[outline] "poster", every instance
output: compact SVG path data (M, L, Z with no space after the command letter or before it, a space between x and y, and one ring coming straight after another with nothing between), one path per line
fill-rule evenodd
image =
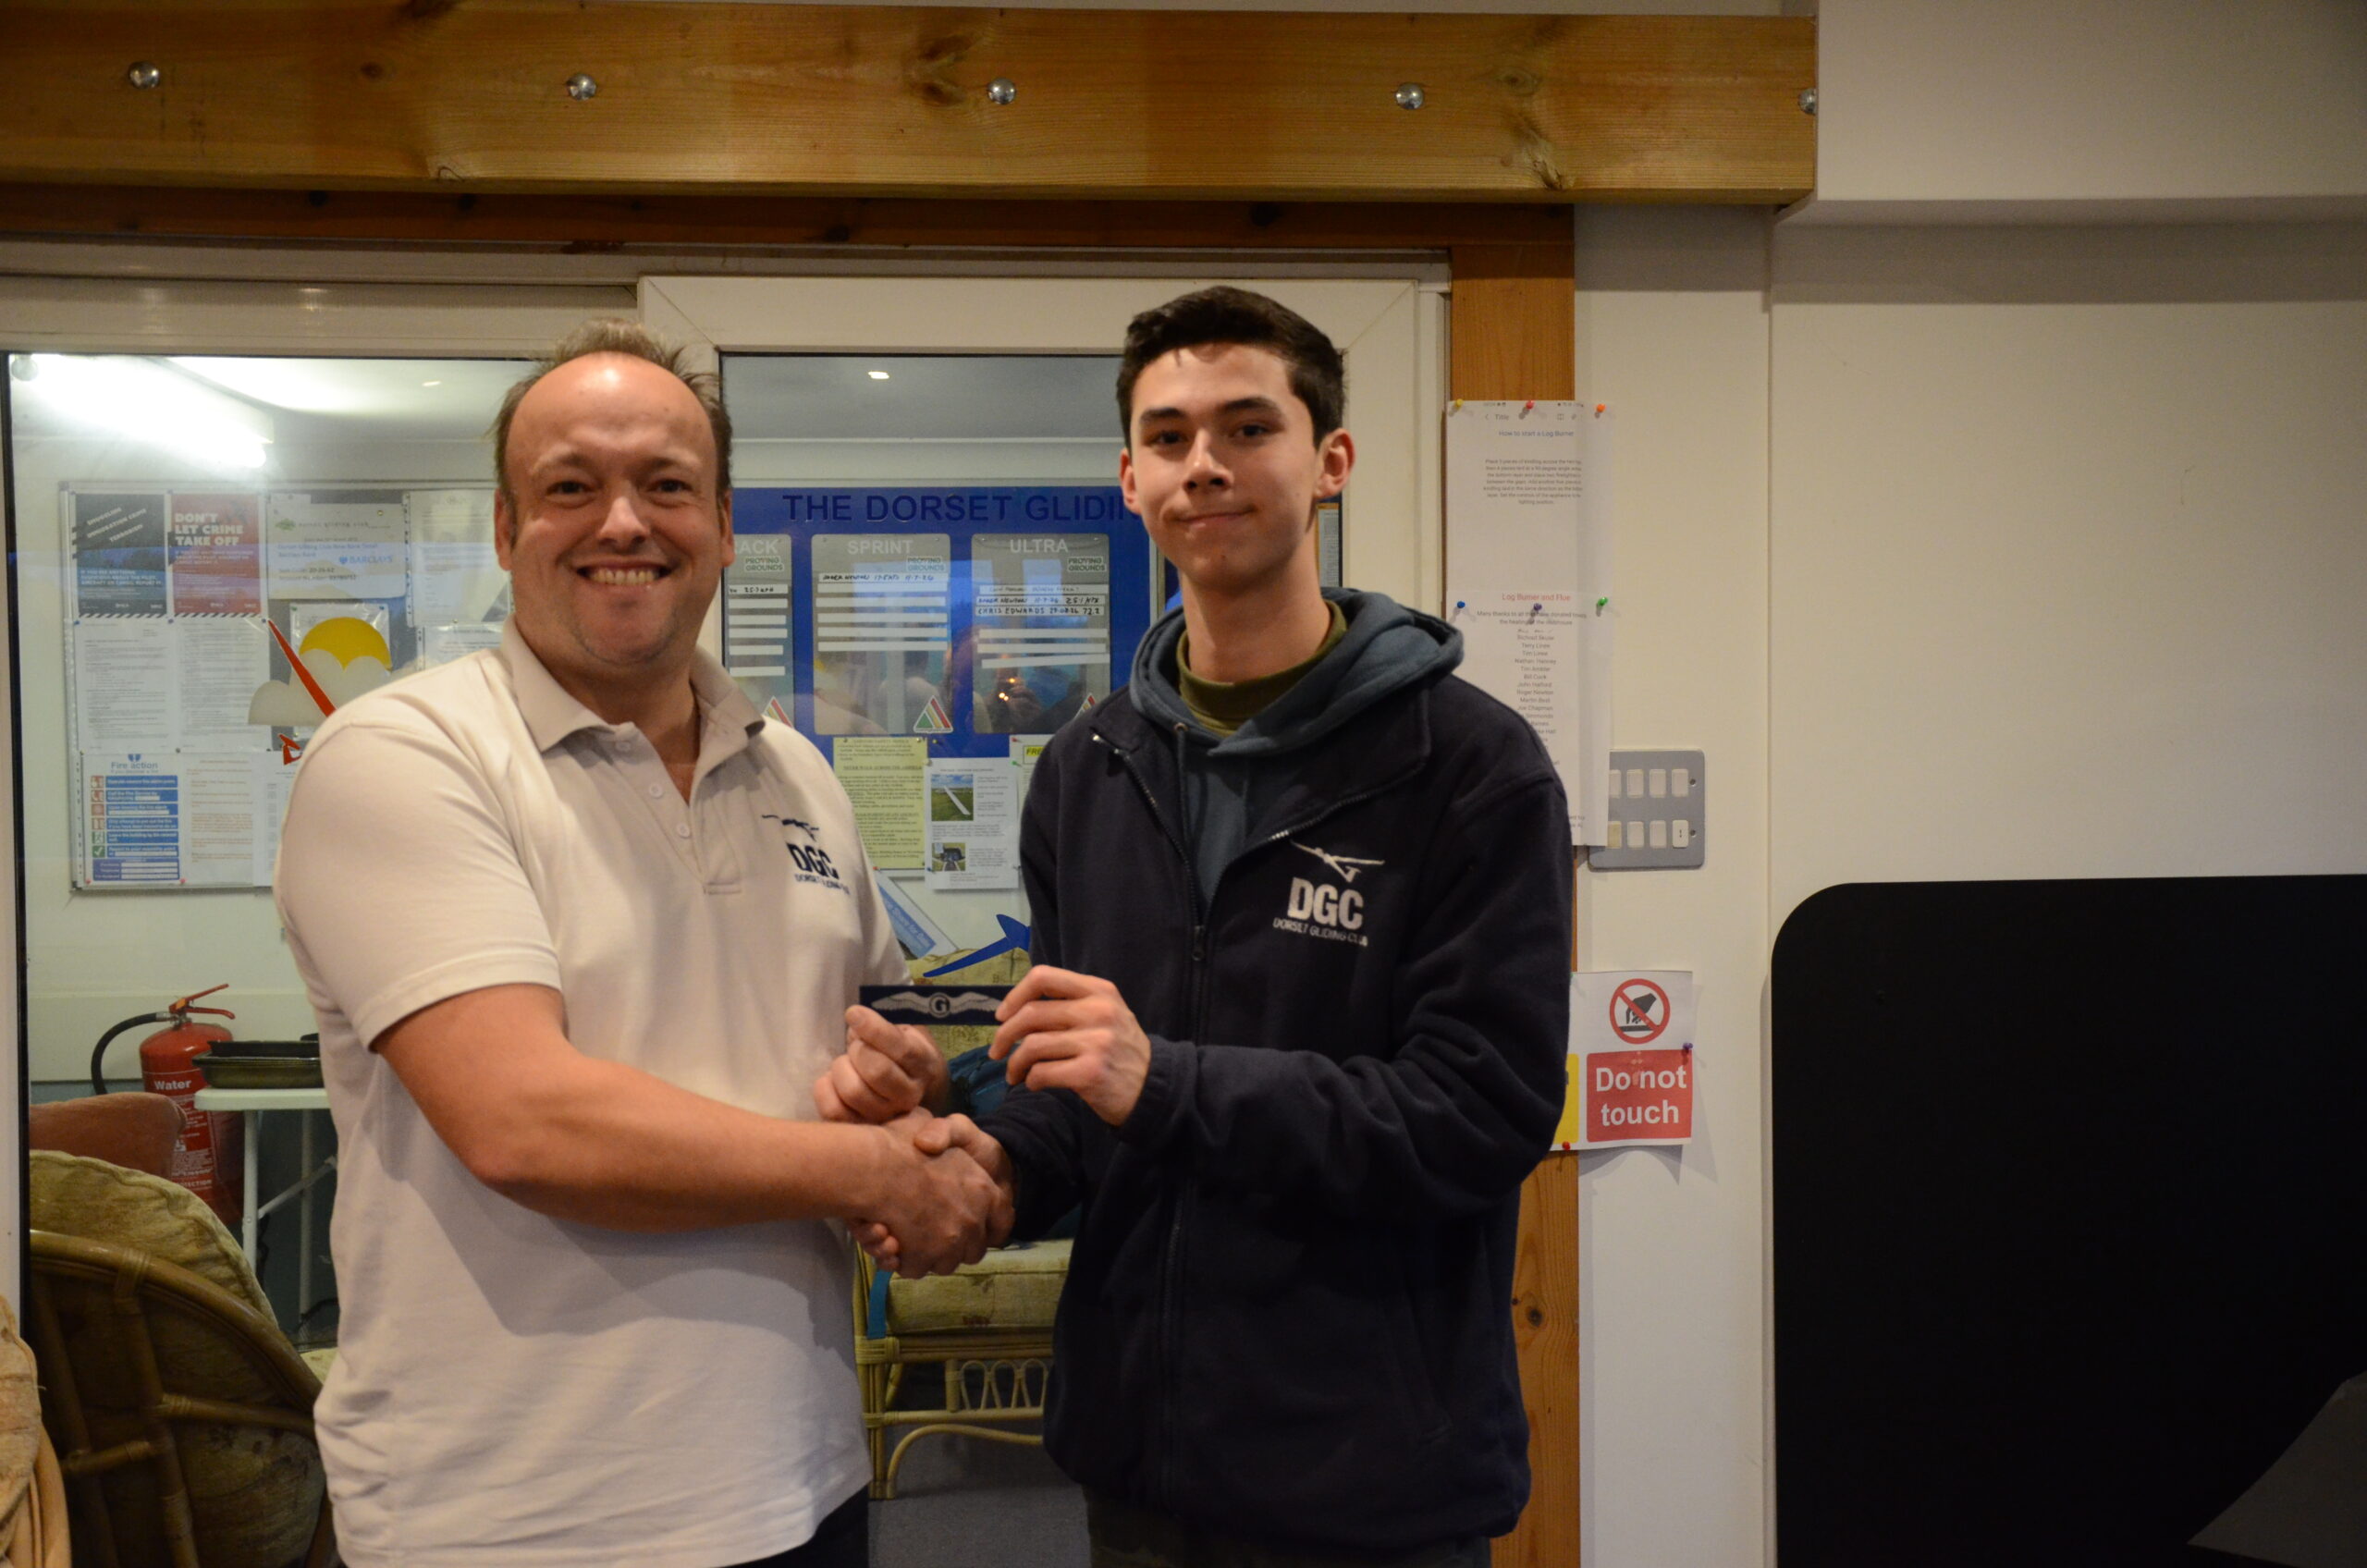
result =
M1629 971L1576 973L1571 978L1570 1084L1564 1120L1555 1135L1555 1147L1592 1148L1683 1144L1692 1137L1699 1054L1696 1048L1697 994L1690 971Z
M263 612L263 594L260 498L252 495L173 494L170 498L169 553L172 611L177 615L256 615Z
M790 539L776 535L754 535L735 540L736 558L725 580L725 664L728 671L744 680L754 677L770 682L761 695L767 700L778 690L786 692L791 659L792 588Z
M259 752L271 744L269 728L247 722L253 692L268 677L271 643L267 632L251 618L176 619L170 622L175 717L174 744L181 750Z
M1105 533L1060 534L980 533L973 540L974 730L981 734L1049 732L1109 693L1111 680L1110 542Z
M1446 525L1456 545L1449 558L1448 619L1465 634L1465 659L1458 673L1515 708L1537 729L1560 774L1569 803L1574 844L1601 844L1607 817L1612 635L1615 611L1610 582L1610 420L1604 406L1541 400L1455 401L1445 417Z
M180 881L180 776L168 756L119 753L83 759L81 801L85 825L84 879L94 886L171 886Z
M275 600L324 598L400 599L409 590L408 524L404 495L398 491L272 493L265 501L269 596Z
M925 864L926 840L923 798L928 751L925 740L892 737L841 737L833 746L833 768L853 808L859 833L874 867L888 869L918 869Z
M726 665L760 708L779 713L828 752L838 735L926 735L931 757L1009 757L1009 733L1046 733L1122 681L1157 605L1149 541L1114 484L782 488L744 486L733 491L737 560L724 574L723 633Z
M991 759L950 759L927 763L926 884L932 891L968 888L1013 888L1019 885L1017 841L1018 778L1007 761L1000 764Z
M70 654L78 745L90 751L157 753L174 750L178 727L174 708L173 622L161 618L83 619L72 626Z
M83 851L76 881L91 888L268 886L280 827L295 773L275 752L220 752L167 753L82 753L80 769Z
M821 534L815 537L812 555L814 616L813 709L816 730L826 735L942 733L952 728L948 701L950 537L942 533L920 534Z
M414 623L423 625L499 624L508 618L509 578L499 564L494 540L494 491L484 488L448 488L408 492L404 497L409 531L411 563L411 613Z
M161 616L166 612L167 530L166 496L161 493L75 492L71 497L76 613L80 616Z

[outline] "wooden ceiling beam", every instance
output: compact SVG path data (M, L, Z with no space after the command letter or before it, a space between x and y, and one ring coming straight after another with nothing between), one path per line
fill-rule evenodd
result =
M1160 249L1446 250L1464 245L1570 244L1570 219L1566 209L1532 203L1066 202L770 197L462 194L0 184L0 235L18 237L366 242L602 250L629 246Z
M396 190L1198 200L1785 202L1812 186L1815 129L1799 98L1814 82L1815 23L1799 18L1021 10L550 0L0 0L0 180L39 183ZM1421 108L1396 103L1404 83L1421 84ZM133 85L134 62L155 66L155 86ZM997 80L1016 87L1010 104L990 101ZM579 74L597 92L570 96Z

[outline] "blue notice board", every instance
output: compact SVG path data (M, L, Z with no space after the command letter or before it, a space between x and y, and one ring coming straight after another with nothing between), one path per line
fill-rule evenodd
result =
M1155 606L1148 540L1115 485L847 488L829 486L735 488L733 498L738 559L724 578L725 664L763 707L785 717L828 753L840 734L926 736L938 757L1005 756L1010 734L1048 733L1124 682Z

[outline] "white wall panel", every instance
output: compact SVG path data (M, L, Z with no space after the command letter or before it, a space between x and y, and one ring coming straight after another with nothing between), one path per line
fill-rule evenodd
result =
M1712 1567L1760 1562L1765 1506L1760 997L1766 962L1765 801L1767 217L1750 211L1582 208L1577 227L1579 394L1616 410L1613 742L1624 747L1702 747L1711 803L1702 870L1581 874L1582 963L1692 970L1701 989L1696 1140L1683 1150L1626 1150L1581 1155L1581 1325L1585 1559L1591 1568Z
M2367 6L2351 0L1993 0L1947 6L1924 0L1821 0L1820 14L1817 217L1906 221L1915 208L1933 216L1981 218L1983 207L2017 203L2030 217L2056 203L2200 214L2216 203L2308 217L2367 211Z
M1860 879L2219 875L2367 870L2367 273L2349 299L2287 298L2254 271L2179 303L2018 302L1848 302L1818 283L1819 243L1787 234L1778 250L1773 369L1772 730L1772 887L1776 919L1821 886ZM1898 287L1949 263L1952 234L1930 229L1894 254ZM2089 238L2093 252L2150 243L2134 230Z

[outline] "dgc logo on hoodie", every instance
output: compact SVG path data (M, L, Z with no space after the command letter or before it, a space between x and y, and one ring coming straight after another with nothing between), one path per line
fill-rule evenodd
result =
M1368 938L1362 933L1365 918L1365 894L1349 886L1342 887L1304 877L1292 877L1285 914L1272 920L1273 928L1317 938L1368 946ZM1344 884L1353 884L1361 872L1385 864L1381 860L1350 857L1291 840L1292 846L1319 860Z

